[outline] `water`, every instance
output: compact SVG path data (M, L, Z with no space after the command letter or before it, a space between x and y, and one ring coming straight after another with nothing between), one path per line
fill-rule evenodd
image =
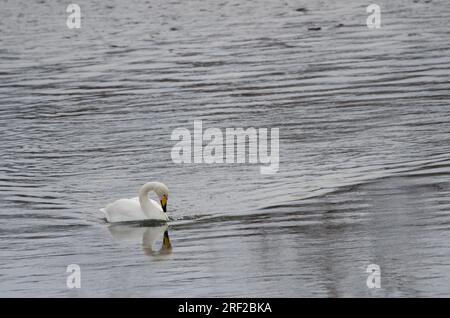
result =
M57 296L66 297L129 296L261 296L366 297L449 296L450 292L450 7L446 1L377 1L382 10L382 28L373 31L366 27L366 1L239 1L235 0L187 1L77 1L82 11L82 29L67 29L65 1L1 1L0 8L0 296ZM258 164L173 164L171 133L176 128L192 128L194 119L203 120L204 127L280 127L280 168L277 174L261 176ZM168 232L173 250L161 248L164 228L139 224L108 226L97 209L116 199L136 196L140 185L151 180L162 181L170 187ZM70 263L81 266L81 289L66 288L66 268ZM381 289L368 289L366 268L371 263L381 267Z

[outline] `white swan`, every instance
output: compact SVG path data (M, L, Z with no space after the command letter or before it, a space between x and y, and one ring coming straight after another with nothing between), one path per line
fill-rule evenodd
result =
M159 182L148 182L141 187L139 194L139 196L131 199L120 199L99 210L104 213L108 222L112 223L117 222L148 220L169 221L166 211L169 190L168 190L167 186ZM160 201L161 205L147 196L151 190L156 193Z

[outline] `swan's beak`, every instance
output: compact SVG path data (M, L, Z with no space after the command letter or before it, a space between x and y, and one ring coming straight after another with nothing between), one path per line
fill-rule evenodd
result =
M164 195L161 199L161 206L164 212L166 212L167 202L167 196Z

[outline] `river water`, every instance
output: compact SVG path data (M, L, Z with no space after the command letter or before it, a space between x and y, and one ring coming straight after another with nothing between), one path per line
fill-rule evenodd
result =
M446 0L376 0L381 8L381 29L367 28L366 1L173 0L78 1L82 17L80 29L68 29L65 1L1 1L0 13L0 296L59 297L185 297L206 296L369 297L450 296L450 7ZM234 127L279 128L279 172L261 175L259 164L177 164L171 160L172 132L179 127L193 130L194 120L202 120L204 129ZM108 225L98 209L117 199L136 196L142 183L161 180L170 188L168 213L171 218L167 229L143 224ZM81 266L81 289L71 289L66 286L68 264ZM372 263L380 266L381 288L368 288L366 268ZM170 237L171 251L161 243L165 229Z

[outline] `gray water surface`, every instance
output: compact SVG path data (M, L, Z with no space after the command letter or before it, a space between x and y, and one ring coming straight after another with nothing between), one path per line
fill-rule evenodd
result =
M354 297L450 296L450 8L448 1L378 0L383 16L380 30L366 27L366 1L240 1L236 0L186 1L93 1L77 0L82 12L82 29L67 29L65 1L1 1L0 13L0 296L60 297L139 296L165 297L223 296ZM204 128L259 127L280 128L280 168L277 174L260 175L260 164L175 164L171 158L171 132L177 128L193 129L193 120L203 120ZM147 224L107 225L98 209L117 199L136 196L141 185L150 180L164 182L170 189L168 212L172 220L167 229L173 250L161 249L164 227L151 227ZM66 288L66 268L70 263L81 266L81 289ZM366 284L368 264L378 264L381 269L381 289L369 289Z

